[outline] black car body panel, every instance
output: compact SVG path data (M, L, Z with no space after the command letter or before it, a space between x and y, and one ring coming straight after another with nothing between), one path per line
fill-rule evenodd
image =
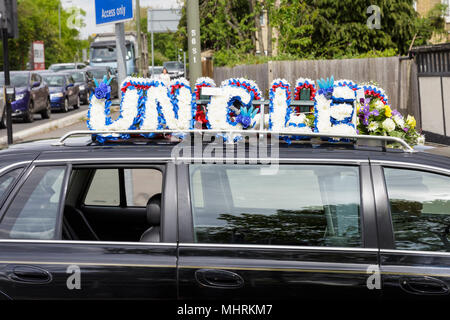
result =
M175 163L173 156L175 145L167 142L142 145L114 143L102 145L86 145L86 139L75 139L65 146L54 146L51 141L20 144L0 152L0 177L14 167L22 168L21 174L2 201L0 216L3 220L6 210L34 168L44 166L61 166L65 167L64 184L68 181L70 172L78 168L162 167L163 177L161 217L161 242L81 241L62 240L58 237L48 240L0 239L0 291L4 298L21 299L47 298L52 299L96 299L123 298L165 299L300 299L309 298L332 299L336 297L369 298L395 297L416 298L450 298L450 255L446 252L396 250L383 168L390 167L428 172L450 177L450 158L421 152L410 153L349 146L326 145L318 147L307 145L280 145L278 161L280 166L319 165L353 167L358 171L361 202L361 244L354 247L235 243L202 243L195 240L189 169L196 162L189 158L183 163ZM97 211L107 213L112 217L126 209L131 213L139 209L121 207L109 209L100 207L96 209L81 206L85 214ZM67 282L76 266L80 268L82 290L68 289ZM378 269L381 277L380 288L368 287L369 279Z

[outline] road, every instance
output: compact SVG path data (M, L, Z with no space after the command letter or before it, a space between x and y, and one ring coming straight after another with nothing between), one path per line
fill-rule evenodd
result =
M66 113L58 112L52 113L51 118L49 119L41 119L40 115L35 115L35 121L32 123L24 123L18 120L13 122L13 137L14 143L36 140L40 139L57 138L72 130L86 130L86 114L88 109L88 105L84 105L77 109L71 109ZM0 131L0 149L6 146L7 140L7 132L5 128ZM118 108L119 100L115 98L112 102L112 106L111 110L113 120L118 114Z
M17 132L23 130L32 128L36 126L40 125L56 120L61 119L73 114L82 110L86 111L88 109L88 105L82 105L79 109L75 110L72 108L69 109L69 112L65 113L60 112L56 111L57 112L52 112L50 119L44 119L38 114L34 114L34 122L30 123L25 123L20 120L13 120L13 132ZM7 135L7 129L0 129L0 138Z

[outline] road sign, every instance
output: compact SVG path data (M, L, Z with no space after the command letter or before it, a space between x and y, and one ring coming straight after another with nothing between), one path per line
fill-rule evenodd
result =
M44 46L44 42L42 41L34 41L32 44L33 58L34 70L45 70L45 59Z
M148 32L161 33L172 32L176 32L178 29L179 20L181 19L181 9L148 9Z
M122 22L134 19L133 4L133 0L95 0L96 24L99 25Z

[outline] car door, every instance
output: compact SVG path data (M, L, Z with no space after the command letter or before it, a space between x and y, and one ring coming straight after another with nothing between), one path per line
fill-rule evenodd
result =
M63 208L73 166L62 162L36 161L17 184L0 211L0 292L12 299L109 299L128 298L149 299L176 298L176 229L170 232L169 228L176 228L175 223L165 228L165 235L160 242L130 242L63 240L61 236L64 232L65 227L62 223ZM169 168L165 177L164 192L173 186L174 174L173 169ZM171 204L176 205L172 200L165 208L172 209Z
M380 244L380 268L383 284L383 296L389 298L397 297L404 298L437 299L443 298L449 300L450 294L450 171L430 166L416 165L409 163L405 164L379 161L372 165L377 206L377 216Z
M256 299L345 298L379 297L381 286L375 274L378 268L378 252L374 220L375 216L370 171L366 161L344 161L337 163L306 162L280 164L275 171L262 165L202 164L180 165L178 176L178 203L191 203L179 207L179 294L182 299L199 298Z

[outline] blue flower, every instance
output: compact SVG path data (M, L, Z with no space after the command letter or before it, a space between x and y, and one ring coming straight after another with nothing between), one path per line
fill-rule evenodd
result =
M111 91L111 87L105 83L103 81L102 84L101 82L97 88L96 87L94 93L96 98L99 99L105 99L109 95Z

